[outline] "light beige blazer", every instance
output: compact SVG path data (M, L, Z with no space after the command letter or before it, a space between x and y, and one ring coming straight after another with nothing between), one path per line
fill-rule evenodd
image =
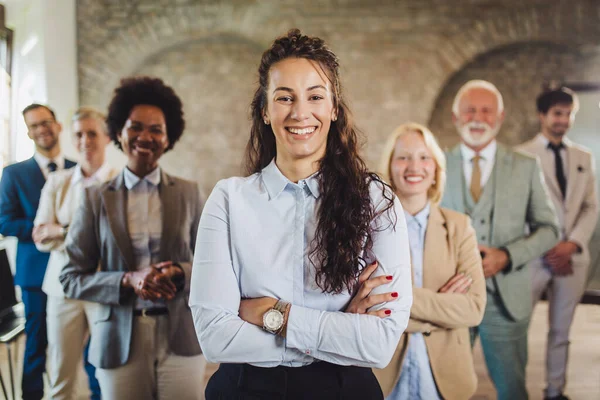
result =
M399 380L401 369L409 339L408 333L423 332L431 367L439 391L444 400L467 399L476 391L477 380L474 368L468 328L479 324L483 317L486 300L486 292L481 259L476 240L475 232L467 215L432 205L430 212L425 238L423 266L423 288L413 288L413 304L407 330L402 336L390 364L384 369L374 371L385 395L389 395ZM473 282L467 294L438 293L439 289L453 276L460 271L473 277Z
M55 223L65 226L69 226L77 208L81 203L84 190L83 181L73 182L73 177L76 171L80 172L80 165L74 167L50 173L41 193L39 204L33 226L50 223ZM41 243L36 243L37 250L44 252L51 252L42 286L42 290L48 295L60 297L65 297L59 278L63 266L69 261L64 248L64 239L57 239ZM108 181L118 174L118 170L105 164L96 172L96 178L99 184Z
M568 164L566 173L567 183L566 198L563 200L559 185L556 176L554 166L554 155L539 137L535 138L518 146L517 149L538 157L545 175L549 190L550 197L559 216L564 240L573 241L582 249L581 253L575 254L572 259L574 264L587 266L590 262L590 257L588 249L588 243L595 229L598 218L598 201L594 159L590 151L576 144L565 138L563 142L566 147Z

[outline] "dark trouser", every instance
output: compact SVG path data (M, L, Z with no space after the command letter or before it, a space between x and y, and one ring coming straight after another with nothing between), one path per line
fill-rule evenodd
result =
M25 308L25 314L26 320L25 327L26 341L24 357L22 384L23 400L39 400L43 398L44 387L43 378L43 374L45 370L47 341L46 314L47 295L40 289L32 288L22 288L22 298Z
M324 362L318 362L302 367L284 367L264 368L252 366L248 364L221 364L217 371L208 382L205 394L207 400L259 400L300 400L309 399L314 400L355 399L376 400L383 399L383 393L371 369L367 368L337 365Z

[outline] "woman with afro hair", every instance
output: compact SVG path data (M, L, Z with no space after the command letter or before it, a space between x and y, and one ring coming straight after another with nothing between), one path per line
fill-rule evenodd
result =
M63 268L60 280L68 297L101 303L92 322L89 360L95 367L103 398L110 399L201 399L204 362L195 332L191 314L187 304L194 244L202 205L197 184L167 174L158 164L160 157L172 148L182 135L185 125L181 101L174 91L159 79L141 77L124 79L116 90L109 107L107 121L110 137L127 157L127 165L117 177L101 186L86 189L82 205L75 216L68 233L66 250L71 261Z

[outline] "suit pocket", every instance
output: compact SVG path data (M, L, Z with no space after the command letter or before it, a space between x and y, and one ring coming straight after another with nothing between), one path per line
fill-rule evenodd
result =
M111 313L111 306L104 305L100 305L95 311L95 314L93 318L93 322L96 323L107 321L110 319Z

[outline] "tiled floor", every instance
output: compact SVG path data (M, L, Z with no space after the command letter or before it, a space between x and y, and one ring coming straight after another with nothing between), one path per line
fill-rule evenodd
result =
M571 361L568 376L567 394L574 400L600 400L600 306L588 305L583 305L578 308L572 332L572 344L570 350ZM531 327L528 373L528 388L531 400L537 400L542 399L542 390L544 386L544 349L546 340L547 320L547 303L540 303L535 310ZM487 377L487 373L483 360L480 347L478 345L475 350L476 367L479 377L479 387L474 399L481 400L491 400L496 398L492 384ZM6 352L6 348L0 348L0 367L5 383L8 383L8 370ZM22 364L23 340L21 339L19 346L19 368ZM207 368L207 378L213 373L217 366L210 364ZM79 386L85 391L85 383L82 372ZM20 379L20 371L17 371L17 383ZM86 396L80 396L82 400Z

